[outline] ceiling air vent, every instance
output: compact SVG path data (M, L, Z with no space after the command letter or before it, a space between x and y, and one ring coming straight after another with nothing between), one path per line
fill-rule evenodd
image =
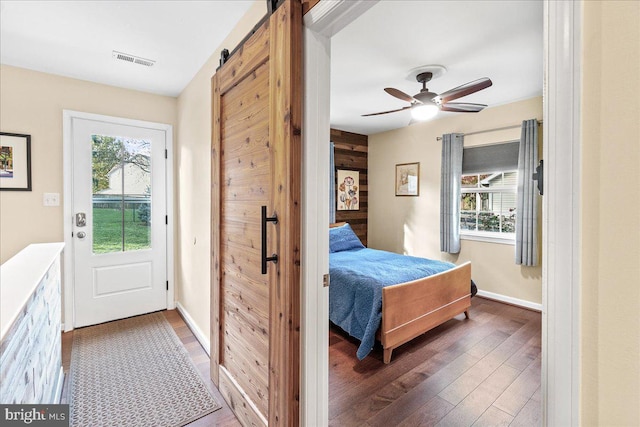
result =
M120 60L145 66L150 67L154 65L156 61L142 58L133 55L120 52L114 50L112 53L113 58Z

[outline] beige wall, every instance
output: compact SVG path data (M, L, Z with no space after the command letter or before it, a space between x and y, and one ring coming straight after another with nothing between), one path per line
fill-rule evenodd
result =
M472 260L472 275L479 289L535 303L542 303L541 267L524 267L515 264L514 245L462 240L460 254L455 256L440 252L439 233L441 143L435 139L445 133L458 132L467 133L519 124L523 120L533 118L542 119L542 98L538 97L506 105L489 108L478 114L460 114L369 136L369 247L412 255L445 260L458 263ZM394 189L395 163L420 162L420 197L396 197ZM520 128L465 136L465 147L520 139Z
M640 426L640 192L637 187L640 175L640 1L614 1L584 2L583 77L582 105L581 254L581 424L587 426Z
M585 2L584 31L581 226L581 425L640 425L640 231L640 200L636 186L640 178L640 2L634 1ZM153 95L0 65L0 131L32 134L33 192L0 192L0 263L31 242L62 241L62 207L42 207L42 192L62 192L62 109L68 109L173 124L177 116L176 172L178 223L177 258L178 300L186 307L200 329L209 336L209 291L210 121L209 80L217 64L220 47L178 99ZM391 141L391 133L372 136L370 158L370 170L382 168L379 174L370 175L370 186L380 189L370 194L370 245L375 247L439 258L438 238L432 227L438 222L439 144L434 137L450 131L468 132L510 124L528 117L541 117L539 100L521 102L516 112L505 106L485 111L478 121L462 121L462 115L397 131L398 138ZM493 245L493 251L505 262L504 277L512 277L520 283L518 298L540 302L540 272L519 270L510 260L511 246ZM396 162L421 161L421 197L396 199L393 195L393 168ZM248 13L222 46L232 48L266 11L261 0ZM487 244L464 241L462 256L474 259L474 278ZM404 150L393 153L381 144L386 141L387 145L402 143ZM482 289L492 290L486 279L477 278ZM484 136L499 140L513 136L492 134ZM373 202L372 194L381 194Z
M223 48L232 50L266 13L266 1L256 1L230 34L186 87L178 98L178 131L176 155L176 183L177 193L176 204L178 212L177 233L177 251L176 264L177 288L176 299L185 308L205 337L209 339L210 327L210 249L211 163L211 78L219 64L220 52Z
M266 2L257 1L183 91L178 99L108 86L4 65L0 67L0 131L32 134L32 164L33 192L0 192L0 264L30 243L63 241L62 197L60 207L42 207L42 193L63 193L62 126L62 113L64 109L164 123L174 125L174 146L176 238L176 300L181 303L206 337L209 336L210 254L210 151L211 131L210 80L217 67L221 48L232 50L266 13Z
M0 263L5 261L30 243L63 241L63 156L62 111L65 109L176 125L177 102L176 98L145 93L3 65L0 68L0 131L31 134L32 192L14 192L0 191ZM60 207L44 207L42 201L44 192L61 194Z

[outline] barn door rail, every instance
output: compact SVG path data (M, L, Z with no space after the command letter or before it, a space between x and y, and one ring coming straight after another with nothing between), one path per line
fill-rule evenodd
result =
M267 6L267 13L253 28L238 44L231 52L225 48L221 51L221 55L218 68L216 70L220 69L229 59L234 54L240 49L241 49L244 44L264 23L268 21L270 16L281 6L284 0L266 0Z
M262 206L261 209L261 259L262 263L261 268L262 274L267 274L267 262L273 262L274 264L278 262L278 254L272 254L272 256L267 257L267 223L270 222L277 224L278 222L277 214L272 217L267 217L267 206Z

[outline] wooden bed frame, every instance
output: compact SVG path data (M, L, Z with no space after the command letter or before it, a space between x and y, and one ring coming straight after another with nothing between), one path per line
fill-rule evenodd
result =
M383 347L383 360L385 364L390 363L392 351L401 345L447 321L459 314L464 313L466 318L469 318L468 309L471 305L471 263L467 262L450 270L421 279L396 285L389 286L382 288L382 323L377 336Z
M467 262L452 269L425 278L386 287L382 288L382 321L376 337L383 345L383 363L390 363L392 351L399 346L428 331L462 313L469 319L468 309L471 305L471 263ZM330 225L334 227L344 225L344 222Z

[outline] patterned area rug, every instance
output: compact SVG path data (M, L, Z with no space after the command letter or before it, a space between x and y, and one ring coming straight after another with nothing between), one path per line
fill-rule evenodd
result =
M71 426L83 427L116 426L172 427L185 425L222 407L212 396L192 363L186 350L162 313L144 315L85 328L74 331L70 371L70 416Z

